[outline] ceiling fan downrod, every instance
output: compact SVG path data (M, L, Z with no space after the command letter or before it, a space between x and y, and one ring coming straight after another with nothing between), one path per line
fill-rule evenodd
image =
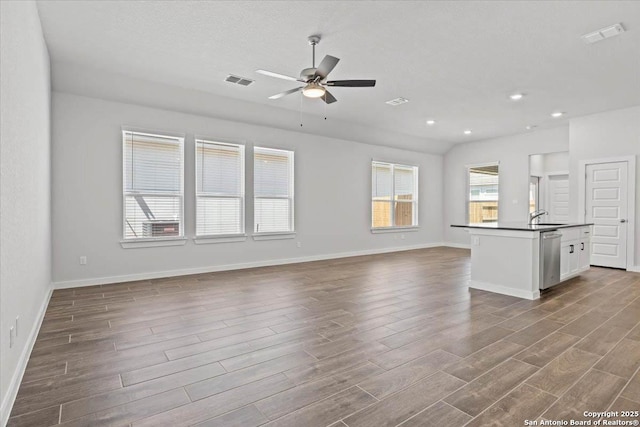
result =
M308 37L308 41L309 43L312 47L312 68L315 68L315 48L321 39L319 35L313 35Z

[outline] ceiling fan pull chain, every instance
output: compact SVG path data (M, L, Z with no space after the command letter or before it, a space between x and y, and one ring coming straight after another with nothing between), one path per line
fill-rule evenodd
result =
M300 126L303 127L302 116L302 104L303 100L302 98L303 96L301 91L300 98L300 111L299 109L300 115Z
M324 119L326 122L327 118L327 104L326 100L327 96L327 94L326 90L323 96L324 96L324 102L325 100L324 107Z

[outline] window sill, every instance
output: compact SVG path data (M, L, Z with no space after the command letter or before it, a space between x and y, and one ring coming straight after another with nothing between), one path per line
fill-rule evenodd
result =
M410 232L414 232L419 231L420 228L417 226L413 226L409 227L395 227L375 228L371 228L371 233L375 234L388 233Z
M246 241L248 235L244 234L233 234L229 235L222 235L200 236L193 239L195 244L199 245L204 244L215 244L222 243L241 242Z
M252 236L254 241L274 240L289 239L293 239L297 236L295 232L282 232L280 233L259 233Z
M156 239L147 239L125 240L120 241L121 246L126 249L139 248L152 247L175 246L182 246L186 244L187 239L183 237L178 238Z

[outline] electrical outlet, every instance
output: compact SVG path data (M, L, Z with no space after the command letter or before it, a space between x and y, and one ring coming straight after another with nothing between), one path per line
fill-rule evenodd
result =
M10 347L11 349L14 345L15 339L15 329L13 325L10 329Z
M480 244L480 240L479 236L473 236L472 238L472 242L474 246L479 246Z
M80 255L79 260L80 265L86 265L87 263L87 257L85 256L81 256Z
M404 240L405 238L405 234L401 234L400 237L400 239Z
M297 243L297 247L300 248L302 247L302 244L299 240Z

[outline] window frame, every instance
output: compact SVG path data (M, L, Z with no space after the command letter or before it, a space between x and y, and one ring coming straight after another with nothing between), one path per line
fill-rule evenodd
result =
M500 187L501 189L500 180L500 161L495 161L493 162L488 162L476 164L472 164L466 165L465 172L466 172L465 181L465 185L466 193L465 197L466 201L465 206L465 222L471 224L469 220L470 212L470 205L471 201L470 196L471 188L470 177L470 173L471 169L485 167L494 166L498 166L498 178L497 207L498 205L496 223L499 222L500 214L499 210L500 208Z
M184 185L185 151L185 135L173 132L149 131L126 127L121 128L122 187L122 233L120 243L123 248L130 248L164 246L183 245L186 243L184 206L185 202ZM128 192L126 188L126 152L127 134L133 134L168 139L174 139L179 148L180 158L180 169L179 173L180 185L180 190L178 194L157 192L152 193ZM179 218L179 234L175 236L142 237L126 238L127 220L126 198L132 196L143 196L149 195L164 197L178 197L180 201Z
M291 149L281 148L277 148L262 146L254 146L252 152L252 176L253 186L252 190L253 204L253 231L252 235L254 240L269 240L293 238L296 236L295 221L295 151ZM257 197L255 193L256 179L255 166L256 150L263 150L288 153L289 161L289 168L288 172L290 176L288 193L290 194L286 197ZM256 219L256 199L268 199L289 200L289 230L285 231L270 231L264 232L256 231L257 222Z
M195 196L195 223L194 240L196 244L209 243L234 242L246 240L246 145L244 144L224 141L216 138L209 138L196 136L194 139L194 154L195 166L194 170L195 184L194 192ZM198 162L198 143L208 144L240 148L240 152L241 158L240 162L241 166L240 176L241 184L241 196L201 196L198 192L198 173L201 167ZM239 233L209 234L198 234L198 226L197 209L199 197L205 197L235 199L240 199L241 212L240 215L240 227L241 231Z
M383 161L372 159L370 166L370 173L373 174L373 169L376 164L383 165L391 167L391 199L387 202L391 205L390 212L391 226L381 227L373 227L374 214L373 203L373 176L371 177L370 197L370 227L372 233L398 232L405 231L417 231L419 227L419 166L413 165ZM411 201L413 205L413 225L395 225L395 210L392 205L397 202L395 191L395 167L406 169L413 169L413 176L414 184L413 197Z

